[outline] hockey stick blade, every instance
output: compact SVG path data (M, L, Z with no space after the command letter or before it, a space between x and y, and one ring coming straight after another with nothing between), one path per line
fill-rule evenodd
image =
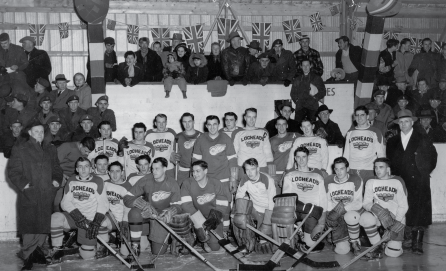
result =
M143 271L142 267L143 268L152 269L156 268L155 264L142 264L140 265L136 264L132 264L131 267L131 269L137 269L137 271Z

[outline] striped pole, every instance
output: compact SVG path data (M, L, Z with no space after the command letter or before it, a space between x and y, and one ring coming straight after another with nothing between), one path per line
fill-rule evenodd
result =
M104 72L105 74L104 65L104 44L103 46L104 37L103 22L101 22L96 24L88 23L87 33L89 45L90 69L91 79L91 86L92 94L105 94L105 85Z
M378 61L384 28L385 18L368 15L365 30L365 34L363 42L363 49L361 63L361 69L359 73L355 101L355 107L361 105L368 103L371 99L373 88L376 73L378 69L377 65Z

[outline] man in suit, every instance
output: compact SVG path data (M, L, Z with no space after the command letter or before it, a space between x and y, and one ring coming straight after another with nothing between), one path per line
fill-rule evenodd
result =
M67 88L67 83L71 80L67 80L64 74L58 74L55 79L55 80L51 82L56 86L57 90L52 90L58 93L56 93L56 98L53 105L53 108L56 113L62 109L68 107L67 102L68 98L75 94L76 93L72 90Z
M423 254L422 244L424 232L429 225L432 224L432 207L430 181L430 174L435 169L437 162L437 152L432 142L413 127L414 123L417 119L409 110L401 110L398 114L397 118L394 122L399 125L401 132L400 134L389 139L386 152L387 156L391 161L392 165L392 174L397 175L402 177L405 183L407 189L408 197L409 210L406 215L406 232L403 247L408 248L412 247L412 252L416 254Z

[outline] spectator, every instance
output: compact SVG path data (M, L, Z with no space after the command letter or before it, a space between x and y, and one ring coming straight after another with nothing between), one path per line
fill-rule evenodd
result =
M124 56L125 60L125 62L120 63L118 69L118 79L123 86L125 87L129 86L132 87L139 83L143 75L143 70L141 64L137 63L135 53L132 51L127 51Z
M99 134L98 130L94 128L94 126L93 117L87 114L84 114L79 121L80 127L78 127L72 135L71 137L71 141L80 141L87 137L95 138L99 138Z
M36 92L36 96L38 100L39 99L43 96L44 96L48 95L52 97L54 102L56 96L56 92L52 92L50 88L50 82L43 78L38 78L35 83L34 86L34 91Z
M5 108L5 117L2 124L2 128L3 134L7 133L11 126L12 122L19 120L22 124L25 127L32 122L36 120L37 114L35 110L28 107L28 97L24 94L20 93L16 93L4 98L9 103L9 108Z
M380 111L377 116L376 119L384 123L386 127L395 119L395 116L392 109L388 104L384 103L386 92L385 90L378 90L373 94L374 100Z
M142 68L142 73L141 82L160 82L162 79L162 72L163 66L161 58L157 53L149 48L150 41L148 37L143 37L139 39L139 45L140 49L136 53L137 64L138 62Z
M184 99L188 98L186 97L187 86L185 78L186 72L182 63L176 60L174 53L169 53L167 57L168 57L167 63L166 63L163 71L164 77L164 86L166 94L165 98L169 98L173 83L176 82L183 94Z
M335 40L338 44L339 49L336 54L335 59L336 63L336 68L341 68L345 71L346 75L345 76L345 81L353 83L357 83L359 72L361 69L362 47L351 45L348 36L342 36ZM356 85L355 86L356 91Z
M411 91L410 90L408 86L409 82L407 81L405 77L401 76L395 79L395 83L397 88L398 89L404 94L405 94Z
M398 112L402 110L408 110L412 111L411 107L407 105L409 105L409 100L407 96L405 95L401 95L397 100L397 106L396 104L393 108L393 112L396 117L398 113Z
M376 74L379 76L388 77L392 77L391 81L393 80L394 74L394 68L399 64L396 60L396 52L398 48L399 41L395 39L389 39L386 43L386 49L380 52L378 61L379 69Z
M23 127L22 123L18 120L16 120L11 122L10 130L12 130L4 134L2 138L1 139L2 141L4 157L6 158L10 158L12 149L14 145L15 144L24 140L24 138L20 136L22 131Z
M272 43L272 48L269 52L269 56L274 58L276 61L275 66L276 64L276 72L279 80L282 81L285 87L288 87L291 83L297 72L296 63L292 52L288 50L283 49L283 43L281 39L277 39Z
M324 82L335 83L341 83L345 82L345 75L346 75L344 70L340 68L334 68L330 73L331 77Z
M404 78L407 82L408 86L412 87L414 84L413 78L408 74L408 70L411 63L413 59L414 55L409 51L411 43L410 39L406 38L405 38L401 40L399 50L396 51L396 61L397 65L395 66L394 71L395 78L398 82L398 80L402 81L401 77L402 78Z
M446 122L441 125L438 125L437 128L434 129L433 138L433 142L438 143L446 143Z
M35 83L36 83L37 79L42 78L49 82L49 75L52 70L51 62L49 57L46 51L35 48L36 43L34 37L26 36L20 40L20 44L21 42L29 63L27 67L23 70L26 76L27 82L30 87L34 87Z
M323 75L324 69L322 61L319 52L309 46L310 40L309 36L304 35L299 39L299 43L301 48L294 53L295 61L296 59L297 74L303 74L302 62L305 60L309 60L311 64L311 72L316 75L321 76Z
M52 144L58 147L64 142L69 141L71 137L71 133L65 128L63 124L63 120L58 116L54 116L50 117L47 123L48 125L47 129L45 129L43 141L48 144Z
M439 97L444 107L446 104L446 77L445 77L438 79L438 87L432 88L428 90L428 94L430 98L431 97L435 96Z
M164 67L167 62L169 52L170 53L171 53L175 52L175 48L181 43L184 42L183 37L182 39L182 34L178 33L174 33L172 38L171 41L172 46L166 47L163 48L162 57L161 55L163 66Z
M442 49L441 53L438 58L437 65L437 76L438 80L440 80L444 78L446 78L446 43L443 43L442 45Z
M174 51L176 54L176 61L177 61L181 62L186 73L190 66L189 61L189 60L191 53L186 44L184 43L178 44Z
M188 83L196 85L197 84L201 84L206 82L207 80L208 75L207 60L203 54L197 53L195 53L190 56L189 63L190 61L190 67L186 74L186 80Z
M412 114L416 114L418 113L420 108L429 104L428 86L427 81L426 79L419 77L417 80L417 88L414 89L409 92L408 95L410 99L411 107L412 108L414 113Z
M82 116L86 114L86 111L79 107L79 97L76 95L71 95L73 96L69 97L67 101L68 107L63 109L58 112L62 120L66 125L66 129L71 133L73 133L79 125L80 119Z
M377 79L378 80L377 84L378 90L384 91L385 93L384 98L384 102L392 108L397 104L397 100L400 96L404 95L404 92L398 88L392 83L393 77L378 76Z
M75 168L76 162L80 157L87 157L95 148L95 142L94 138L87 137L80 141L74 142L67 142L62 144L57 150L57 154L60 165L63 171L64 179L64 183L70 177L76 174Z
M260 51L262 51L262 49L259 42L255 40L252 40L248 46L247 44L249 55L250 61L250 65L256 62L257 62Z
M422 42L422 48L420 52L414 56L413 60L410 65L408 71L409 76L413 76L415 78L424 78L427 85L432 88L435 84L438 54L432 51L431 52L432 42L430 38L425 38Z
M75 86L74 92L79 98L79 107L82 109L86 110L92 106L92 99L91 88L85 80L84 74L80 73L76 73L73 78L73 79Z
M13 72L9 72L9 76L10 76L12 80L21 80L26 78L24 71L29 65L28 59L23 48L17 45L11 43L8 33L2 33L0 36L0 65L8 69L8 68Z
M369 112L368 116L368 120L370 124L370 127L374 127L378 129L381 133L383 135L385 135L387 131L387 127L386 124L378 119L377 118L381 111L379 107L376 102L372 102L370 103L365 105Z
M305 117L309 118L313 123L316 119L317 110L319 106L318 101L325 97L326 93L325 86L320 76L316 75L315 73L311 72L312 65L310 59L302 59L301 63L303 74L299 74L294 80L290 95L296 106L295 120L300 123Z
M330 109L324 104L320 106L315 114L318 116L318 120L315 124L314 131L316 131L316 134L325 134L325 138L328 144L336 145L340 148L344 148L345 140L343 136L337 123L333 122L330 118L330 116L334 109Z
M435 96L430 97L428 105L423 105L425 106L420 107L418 114L421 114L421 111L425 111L428 110L432 116L432 119L431 126L435 129L438 124L446 121L446 117L445 108L441 103L441 99L439 96L433 95Z
M270 57L265 53L259 54L259 61L257 62L251 63L248 72L247 79L253 84L260 84L264 86L268 83L273 83L277 81L277 74L276 65L270 62Z
M49 95L45 95L40 98L39 103L40 109L37 114L37 119L43 124L47 124L48 121L51 117L56 116L57 118L58 114L54 112L52 107L53 103L50 96Z
M105 49L104 56L104 78L105 82L114 82L119 85L118 76L118 65L117 58L115 50L114 52L115 40L111 37L106 37L104 40ZM87 77L86 82L91 86L90 62L90 56L88 56L87 63Z
M246 86L248 83L247 75L248 73L250 62L250 58L248 52L245 48L241 47L241 41L243 38L236 32L231 32L226 42L230 42L230 46L226 48L222 51L222 64L226 79L229 81L230 86L232 86L237 82L242 82L242 84Z
M208 77L207 80L225 80L226 78L222 67L221 52L221 47L219 43L215 42L211 44L211 51L210 55L206 56L207 60L208 73Z
M295 111L294 110L290 101L284 101L283 103L279 105L279 110L280 116L267 122L265 129L268 131L270 139L271 138L279 133L278 132L276 128L276 122L279 117L284 117L287 121L287 131L290 132L295 133L302 134L302 130L300 128L300 123L290 118L291 114Z
M161 59L162 53L162 47L160 42L159 41L155 41L154 43L153 41L151 48L152 46L152 50L157 53L160 57Z
M98 130L98 126L101 122L106 121L110 123L111 129L113 132L117 130L115 114L113 110L112 109L108 109L109 105L109 99L107 95L103 95L97 99L96 104L95 102L96 107L92 107L87 110L87 114L91 116L93 118L93 122L95 126L95 130Z
M67 99L73 95L75 94L73 90L67 88L67 83L71 81L66 79L64 74L58 74L55 79L55 80L51 82L56 85L57 90L53 90L50 94L50 95L54 95L56 97L54 102L53 103L53 108L56 113L62 109L68 107L67 104Z
M433 141L434 135L434 129L437 128L432 125L432 121L434 116L431 114L431 110L421 110L418 116L419 121L414 123L414 128L418 130L422 135L426 136L432 141Z

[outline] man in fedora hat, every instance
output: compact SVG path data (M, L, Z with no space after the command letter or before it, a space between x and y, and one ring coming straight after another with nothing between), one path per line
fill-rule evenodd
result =
M309 59L311 63L312 66L311 71L315 74L319 76L322 76L324 71L324 67L319 52L309 46L310 42L310 37L306 35L304 35L299 39L299 43L301 47L301 48L295 52L294 51L294 56L296 61L297 71L298 74L303 74L302 63L303 59Z
M139 40L139 44L140 50L135 52L137 60L137 63L140 63L142 67L142 72L143 72L141 80L143 82L160 82L163 77L162 73L163 69L163 64L160 56L156 52L149 48L150 40L146 37L141 37Z
M287 121L287 132L302 134L302 132L300 128L300 123L290 118L291 114L294 112L294 108L292 107L292 103L289 101L285 100L279 105L278 109L279 109L280 116L284 117ZM265 127L269 134L270 138L271 138L279 133L276 127L277 119L279 118L275 118L269 121L268 121Z
M116 131L117 128L116 123L116 119L115 114L113 110L108 108L109 106L109 99L107 95L103 95L97 99L96 104L95 102L96 107L92 107L87 110L87 114L91 116L93 118L93 122L96 127L95 129L97 129L100 122L104 121L108 121L111 125L112 131Z
M81 117L87 113L85 110L79 107L79 97L76 95L72 95L67 99L67 103L68 107L63 109L58 112L61 118L65 124L67 129L70 133L73 133L79 125L80 119Z
M75 94L73 90L67 88L67 83L71 80L67 80L64 74L58 74L52 82L56 87L57 89L52 91L56 94L55 95L56 98L53 104L53 108L55 112L57 112L64 108L68 108L67 102L68 98Z
M51 62L49 57L46 51L38 49L34 46L36 45L35 38L27 36L20 40L20 44L21 42L29 63L27 67L23 70L26 76L27 82L30 87L34 87L35 84L38 78L43 78L49 82L49 75L52 70Z
M425 136L426 136L431 140L433 140L434 127L431 125L434 116L432 115L430 110L421 110L418 115L419 121L414 123L414 128L418 130L419 132Z
M406 215L406 226L403 247L407 248L411 248L413 253L418 254L424 254L422 249L424 232L432 222L432 203L431 198L430 175L435 168L437 163L437 152L432 142L413 127L414 123L417 119L410 110L402 110L398 113L397 118L394 122L400 126L401 134L388 139L386 153L392 164L392 174L401 176L405 183L407 189L409 210Z
M250 58L248 52L246 48L241 47L241 41L243 38L236 32L232 32L226 41L230 43L230 46L226 48L222 51L222 64L225 75L230 85L233 86L237 82L242 82L242 84L246 86L248 83L247 75L250 64Z
M287 87L290 85L297 71L296 67L296 63L292 52L283 48L283 43L281 39L276 39L272 44L272 49L268 51L268 55L276 60L276 69L277 75L279 80L283 82L284 86Z
M263 53L258 56L258 61L251 63L248 72L247 79L253 84L260 84L264 86L271 83L277 82L277 75L276 66L273 62L272 64L269 57L266 53Z
M341 68L346 72L345 81L357 84L356 83L359 75L359 71L361 67L362 47L351 45L348 36L341 36L334 41L338 44L339 49L337 52L335 58L335 62L336 68Z
M257 62L257 61L260 51L262 51L262 49L260 46L260 45L259 41L255 40L252 40L249 45L247 45L250 57L250 64Z
M337 123L333 122L330 118L330 116L334 109L330 109L324 104L318 107L316 114L318 117L314 130L315 130L317 134L326 134L325 138L328 144L336 144L339 148L343 148L344 144L344 138ZM323 129L323 132L318 132Z
M408 86L409 85L409 81L403 76L400 76L395 78L395 84L398 90L399 90L404 94L408 93L410 90Z

